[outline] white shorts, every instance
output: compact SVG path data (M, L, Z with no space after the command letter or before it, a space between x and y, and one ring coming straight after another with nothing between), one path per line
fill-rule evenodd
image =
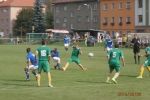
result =
M112 49L112 48L107 47L107 51L113 50Z
M69 45L69 43L64 44L65 47L68 47Z
M53 60L56 62L60 63L60 58L58 57L53 57Z
M33 69L34 69L34 70L38 68L38 66L32 65L28 66L30 67L26 67L30 69L28 70Z

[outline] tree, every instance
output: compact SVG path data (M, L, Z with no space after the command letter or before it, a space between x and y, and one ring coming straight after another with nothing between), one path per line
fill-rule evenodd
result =
M15 36L21 36L21 37L26 35L26 33L28 33L32 31L32 27L31 26L33 25L32 21L33 13L33 9L29 8L31 9L27 8L25 9L23 9L19 12L17 17L15 21L14 22L13 32Z
M34 11L33 22L34 30L35 28L34 32L38 33L42 33L45 32L45 20L44 15L42 11L43 6L42 5L41 1L40 0L36 0L35 2Z

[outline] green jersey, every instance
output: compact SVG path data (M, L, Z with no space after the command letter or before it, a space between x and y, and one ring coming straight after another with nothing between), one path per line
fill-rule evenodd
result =
M50 51L51 51L49 47L48 49L48 47L44 45L45 46L42 46L38 48L37 49L39 61L48 61L48 59L50 55Z
M72 55L71 53L71 58L78 58L78 57L80 53L80 49L76 48L73 48Z
M115 64L120 65L120 58L123 58L123 54L122 51L117 48L113 48L108 54L109 62L109 64Z
M145 51L147 55L147 60L150 60L150 47L146 47L145 50Z

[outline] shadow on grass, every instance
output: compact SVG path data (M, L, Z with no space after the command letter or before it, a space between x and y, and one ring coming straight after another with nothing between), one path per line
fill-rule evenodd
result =
M32 87L36 85L34 84L29 83L33 81L34 80L28 80L30 81L25 80L13 79L15 80L11 79L10 80L8 79L1 79L2 83L1 81L1 84L7 86L13 86L11 85L16 86L27 86L28 87L32 86Z
M137 77L137 75L120 75L120 77Z
M85 81L77 81L75 82L84 83L96 83L94 84L101 83L105 84L107 83L103 81L99 82L101 81L97 82L99 81L95 82L97 81L91 81L93 80L89 81L83 80Z

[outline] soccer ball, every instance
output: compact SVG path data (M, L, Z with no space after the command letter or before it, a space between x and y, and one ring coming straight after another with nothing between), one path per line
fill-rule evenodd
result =
M95 55L91 52L89 53L88 54L89 57L93 57Z

